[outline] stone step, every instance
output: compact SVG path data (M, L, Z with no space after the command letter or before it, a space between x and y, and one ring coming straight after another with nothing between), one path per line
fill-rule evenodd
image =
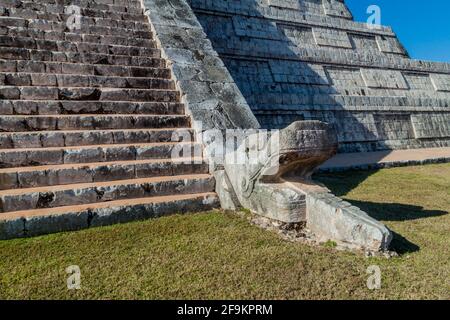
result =
M0 191L0 213L17 211L59 207L113 201L118 200L166 196L173 194L193 194L213 192L215 185L213 177L207 174L201 175L188 175L147 178L113 181L41 187L35 188L17 189Z
M44 3L63 5L71 5L69 4L81 5L81 6L86 3L93 3L97 5L120 6L124 7L141 8L141 1L139 0L38 0ZM21 1L23 0L19 0L17 1Z
M139 56L154 57L155 53L159 51L154 40L149 40L149 44L146 46L135 46L121 45L107 44L84 42L68 41L46 40L22 37L0 36L0 41L2 48L17 48L37 50L44 50L54 52L91 53L132 56Z
M80 29L69 29L66 23L62 22L54 21L43 19L29 19L28 24L24 24L21 20L24 18L16 18L4 17L5 20L8 19L14 23L8 25L21 26L23 27L27 25L30 28L38 30L56 31L58 32L75 31L79 32L84 30L88 30L100 28L104 28L125 29L132 30L138 32L144 31L147 32L151 31L150 25L148 23L131 21L122 21L109 19L97 18L87 18L85 17L80 20ZM3 23L4 26L9 24ZM17 19L13 22L12 19ZM0 27L2 23L0 20Z
M67 20L65 17L61 20L52 20L52 18L44 17L37 19L32 18L28 19L21 17L0 16L0 27L26 27L34 29L41 30L65 32L70 30L67 25ZM106 27L113 28L130 29L138 31L148 31L151 29L147 21L118 20L103 18L81 17L80 21L81 29L83 29L82 24L91 27Z
M83 130L61 131L20 132L10 133L0 133L0 149L13 149L34 148L84 146L100 144L120 144L143 143L158 143L180 141L184 136L195 137L192 129L188 128L166 129L151 129L144 128L140 129L126 129L104 130Z
M92 4L98 6L115 6L137 8L141 8L141 4L140 0L39 0L39 2L56 5L71 5L71 4L83 6L87 6L88 4ZM24 0L3 0L6 1L14 1L19 3L23 2L27 2L31 0L22 1Z
M137 179L153 177L198 174L207 174L209 170L208 164L204 162L202 158L187 158L178 160L164 159L106 162L81 164L72 164L54 165L0 169L0 190L23 188L28 188L85 183L104 182L112 180L120 180Z
M87 75L69 74L57 74L35 73L10 73L0 72L0 86L37 86L60 87L92 87L115 88L155 89L167 89L171 90L175 89L175 85L174 81L169 79L155 78L135 77Z
M12 18L0 16L0 34L9 34L9 31L17 29L26 30L37 33L41 32L45 32L50 35L58 35L63 38L67 34L88 34L97 36L104 35L126 37L126 36L145 39L152 39L153 35L149 26L142 25L142 28L138 30L134 29L92 25L86 24L81 24L79 29L68 29L65 25L60 22L53 22L45 20L33 19Z
M110 5L118 6L135 7L139 7L140 9L141 5L142 7L141 0L73 0L74 5L75 4L87 2L93 2L97 4ZM62 4L72 3L72 0L43 0L46 1L54 1L55 3Z
M47 67L49 73L62 72L62 71L50 71L54 69L59 70L63 67L70 68L72 64L84 64L86 69L90 71L94 68L105 67L114 67L123 69L127 67L136 68L166 68L166 62L160 58L160 53L158 49L155 53L154 57L136 57L120 55L114 55L90 53L70 53L54 52L42 50L33 50L17 48L8 48L0 47L0 70L10 70L16 61L18 71L21 68L30 72L44 72L42 71L37 71Z
M67 164L100 162L123 161L128 161L152 159L171 159L175 160L193 156L202 157L202 148L200 144L196 143L164 142L166 143L148 143L112 145L98 145L84 146L62 147L36 148L12 149L0 149L0 168L25 167L34 166Z
M0 7L9 8L20 8L29 10L33 10L55 12L63 12L66 7L73 5L86 9L101 10L106 11L127 13L138 14L143 14L143 10L139 2L136 2L136 6L119 6L112 4L101 4L91 0L66 0L62 1L48 0L39 0L39 2L27 0L28 1L20 0L0 0Z
M171 70L165 67L165 60L156 58L147 60L148 66L131 66L134 64L124 65L119 65L80 63L52 62L44 61L16 60L0 60L0 72L8 73L43 73L51 75L62 74L83 75L117 77L154 78L171 79ZM103 62L101 60L92 62Z
M185 107L182 103L160 102L144 102L96 101L40 101L18 100L0 100L0 115L48 115L71 114L142 114L165 115L181 115L185 114Z
M140 89L106 88L84 88L62 87L49 87L27 86L0 86L0 100L60 100L83 101L142 101L151 102L155 101L160 102L180 102L181 95L179 91L175 90Z
M96 227L139 220L155 218L171 214L175 214L204 211L212 210L220 206L218 198L215 193L202 193L204 194L182 195L175 195L135 199L130 199L76 206L69 206L46 209L29 210L16 212L5 213L0 215L0 239L7 239L31 236L67 231L74 231L92 227Z
M190 117L187 115L32 115L30 116L16 115L10 116L2 116L0 119L0 132L9 132L38 131L49 130L53 131L76 130L95 130L118 129L130 129L159 128L185 128L190 126Z
M143 33L144 37L140 37L140 35L130 36L107 35L101 34L88 34L80 32L76 33L70 32L48 31L18 27L0 27L0 35L16 38L30 38L51 41L71 41L79 43L94 43L106 45L115 45L141 47L151 47L154 45L151 33Z
M8 6L8 3L4 4L0 1L0 7L3 8L2 16L13 17L28 19L39 19L58 22L66 22L70 16L70 14L66 14L66 6L58 6L42 4L36 5L32 7L22 3L20 7ZM79 7L79 13L81 17L81 23L86 23L91 21L91 19L105 19L120 22L126 22L130 21L135 22L146 22L146 17L142 11L138 13L124 12L112 10L100 10L93 8L87 8Z

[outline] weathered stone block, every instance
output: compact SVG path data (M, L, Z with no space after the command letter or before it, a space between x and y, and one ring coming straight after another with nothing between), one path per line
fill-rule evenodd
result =
M448 74L431 74L431 80L433 84L436 91L450 92L450 75Z
M361 69L361 73L364 80L367 86L367 87L385 89L400 89L405 90L409 88L401 72L397 71L388 70L370 69Z

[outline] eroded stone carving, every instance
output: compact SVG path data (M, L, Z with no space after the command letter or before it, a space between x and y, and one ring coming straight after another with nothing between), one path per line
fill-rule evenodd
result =
M316 167L336 153L337 147L336 136L326 124L318 121L298 121L283 130L273 132L268 139L264 150L257 150L258 155L264 154L262 161L255 164L254 155L257 145L250 140L258 140L250 136L233 152L226 155L224 167L230 186L239 202L236 206L242 206L267 217L289 223L294 223L305 220L305 197L284 184L281 179L285 175L301 176L308 179ZM236 163L235 159L245 159L240 163Z

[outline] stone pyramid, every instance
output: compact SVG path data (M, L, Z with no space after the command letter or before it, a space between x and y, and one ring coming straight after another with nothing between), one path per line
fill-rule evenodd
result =
M262 126L268 128L282 128L297 120L321 120L332 125L338 135L340 152L352 152L394 149L450 146L450 64L412 60L390 27L371 28L368 24L353 21L351 14L343 0L188 0L191 6L209 38Z

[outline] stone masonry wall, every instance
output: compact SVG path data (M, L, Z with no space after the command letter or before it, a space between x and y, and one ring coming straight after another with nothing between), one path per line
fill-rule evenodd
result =
M204 30L262 127L269 128L282 128L297 120L323 120L334 126L338 134L341 152L450 146L450 64L412 60L390 28L383 26L378 29L369 29L366 24L353 21L352 16L342 0L188 0Z

